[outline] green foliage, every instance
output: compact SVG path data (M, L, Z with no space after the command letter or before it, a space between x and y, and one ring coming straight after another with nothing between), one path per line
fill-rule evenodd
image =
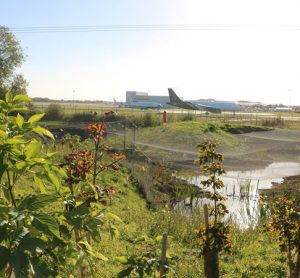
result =
M282 117L280 115L275 118L267 119L262 120L261 125L263 126L270 127L274 127L283 128L285 125L285 123Z
M61 144L64 145L68 145L71 150L73 151L79 148L81 141L81 137L79 135L75 134L76 135L72 135L68 133L65 135L64 135L61 141Z
M4 100L0 100L0 187L0 274L9 277L27 277L34 274L43 277L74 274L74 270L79 267L82 274L82 266L88 267L91 274L95 265L95 260L107 260L103 255L92 248L87 237L88 233L95 242L100 240L100 229L106 222L110 227L117 219L112 220L113 213L106 214L102 205L96 203L97 197L91 199L90 195L81 194L85 188L90 188L93 193L98 194L95 188L88 180L88 173L92 163L87 156L89 152L84 152L74 155L69 155L67 160L69 167L65 172L61 167L56 165L52 158L56 154L44 152L40 136L54 139L53 135L47 130L35 124L43 117L43 114L32 115L27 121L18 112L27 111L21 104L30 100L26 95L13 96L7 92ZM16 188L24 175L31 180L41 194L29 194L25 189L23 194L16 196ZM17 113L15 117L10 115Z
M21 65L24 59L24 55L19 43L16 39L14 35L10 32L8 28L0 25L0 99L4 99L6 91L11 91L12 95L21 94L26 94L27 83L21 74L16 74L15 72L17 68Z
M162 207L167 205L168 207L173 208L177 202L181 201L191 196L196 197L202 196L200 189L196 185L191 184L187 181L176 176L170 168L166 164L162 163L153 163L151 164L147 163L141 164L132 162L125 165L132 170L131 181L136 184L137 187L144 196L149 203L151 207Z
M300 273L300 260L299 262L300 254L300 247L299 243L300 239L300 217L299 208L295 199L285 195L283 195L276 200L270 203L266 204L272 211L272 215L271 220L266 226L266 230L272 234L279 240L280 244L280 250L287 253L288 261L290 272L291 277L299 277ZM298 260L297 265L294 263L294 259L298 256Z
M155 114L150 112L145 112L147 113L133 114L127 115L127 118L131 120L136 126L141 127L153 127L158 126L162 124L162 115Z
M212 201L212 205L209 205L209 215L213 220L208 225L208 227L203 226L197 233L197 241L200 245L204 253L211 251L220 252L218 251L224 250L229 251L231 245L230 234L231 226L223 224L222 219L228 211L224 203L223 204L224 199L218 191L220 189L224 186L223 181L218 177L226 172L222 167L222 163L224 160L224 156L216 152L217 142L208 140L203 143L198 145L199 155L196 161L199 165L201 174L208 176L207 180L200 181L204 188L208 188L211 190L205 190L204 195L206 198Z
M205 132L216 132L217 130L217 126L214 124L210 123L209 122L203 130Z
M117 277L121 278L126 277L130 277L133 273L141 277L160 277L159 274L160 267L162 263L160 259L160 244L162 240L162 236L158 236L154 238L151 238L147 236L142 236L134 240L134 245L143 245L139 247L145 250L141 255L132 255L128 257L124 256L118 257L116 258L118 262L126 266L126 268L119 272ZM178 260L178 257L168 255L164 264L165 269L169 272L175 273L173 267L174 263Z
M94 119L91 113L76 113L72 114L70 117L69 116L67 120L71 122L92 122ZM98 117L97 116L95 120L98 121Z
M51 103L47 108L45 114L44 120L62 120L64 117L64 111L62 106L58 104L54 103Z

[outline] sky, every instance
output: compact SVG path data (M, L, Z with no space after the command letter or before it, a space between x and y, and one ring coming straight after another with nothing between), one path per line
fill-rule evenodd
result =
M168 95L167 88L172 87L177 94L187 100L206 98L214 98L220 100L241 100L300 105L300 1L256 0L212 0L208 1L196 0L59 0L0 0L0 24L10 28L27 27L129 25L186 24L202 24L224 26L224 28L203 28L199 30L128 31L80 32L61 33L15 34L26 55L26 60L19 70L29 82L28 93L30 97L46 97L56 99L105 100L117 99L124 102L126 90L144 91L154 95Z

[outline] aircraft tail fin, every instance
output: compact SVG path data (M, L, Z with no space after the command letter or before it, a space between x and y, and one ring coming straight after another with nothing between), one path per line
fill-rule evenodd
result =
M113 98L114 103L117 104L117 102L115 98Z
M182 103L182 101L177 95L172 88L168 88L169 95L170 101L170 103Z

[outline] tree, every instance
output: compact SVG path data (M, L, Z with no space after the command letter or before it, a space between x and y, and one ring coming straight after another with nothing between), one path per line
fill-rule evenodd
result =
M64 111L62 106L58 104L54 103L52 103L47 107L44 119L47 120L63 120L64 116Z
M26 94L27 82L21 74L16 74L16 69L21 66L24 59L24 55L21 47L18 41L15 37L9 30L8 27L0 26L0 99L4 99L5 93L9 90L13 95L22 94Z
M266 230L276 237L279 243L280 249L282 252L286 252L288 261L289 271L289 278L296 278L300 277L300 213L298 204L295 198L293 198L287 195L284 195L272 202L266 203L264 204L272 210L271 220L266 226Z
M220 144L216 141L212 141L208 140L197 146L199 154L196 161L199 165L201 174L208 177L206 180L200 181L204 188L203 192L206 199L210 200L210 204L208 205L209 213L206 204L204 208L205 218L205 225L197 231L197 242L199 243L204 256L204 265L205 277L210 278L217 278L220 276L219 271L218 253L223 250L225 251L229 251L232 244L230 236L231 232L231 226L223 222L223 218L228 212L225 204L224 203L225 199L218 191L225 186L219 176L225 173L225 171L222 164L224 160L223 155L216 152L216 148Z

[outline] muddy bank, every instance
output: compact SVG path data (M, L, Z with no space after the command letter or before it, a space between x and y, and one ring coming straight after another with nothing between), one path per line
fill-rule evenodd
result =
M225 156L224 166L227 171L236 170L242 171L262 169L275 162L300 162L300 131L280 130L272 130L274 131L249 132L251 133L235 135L238 141L240 142L239 147L233 146L220 146L219 151ZM151 143L142 143L138 145L138 148L142 150L146 155L154 160L159 161L163 160L168 162L177 170L184 170L189 169L192 171L197 171L197 167L193 162L197 157L197 153L196 149L187 149L187 145L182 145L182 147L173 148L164 144L159 144L159 142L155 142Z
M275 182L272 183L272 187L269 189L264 189L259 191L261 195L267 195L265 196L275 197L286 193L290 193L293 197L299 196L300 198L300 175L296 175L294 176L284 177L282 182L279 183Z

